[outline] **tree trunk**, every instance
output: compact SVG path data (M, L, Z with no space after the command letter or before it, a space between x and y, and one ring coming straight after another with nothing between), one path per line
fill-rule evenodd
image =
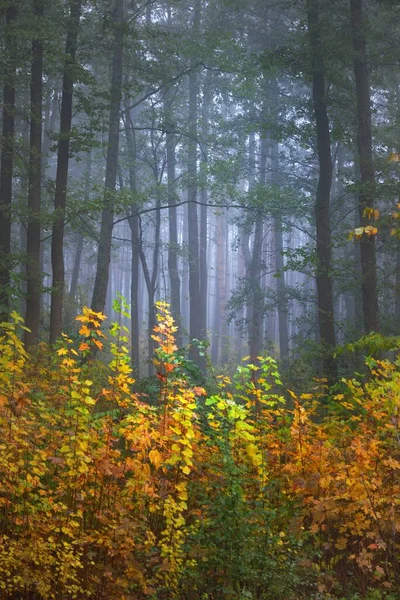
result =
M322 50L319 17L319 0L307 0L308 27L311 57L313 103L317 137L317 148L319 164L319 176L317 188L315 208L316 236L316 252L317 256L316 277L318 309L318 319L320 338L323 348L323 372L329 383L333 383L337 376L337 367L333 355L335 344L334 309L332 277L330 207L330 200L332 180L332 161L330 139L330 133L325 88L325 70Z
M54 343L60 336L62 331L62 320L65 278L64 258L63 253L65 211L66 207L70 138L72 118L72 110L75 60L76 56L79 25L81 12L81 0L70 0L70 17L67 34L61 106L60 131L58 144L57 167L54 207L54 218L51 248L52 276L51 306L50 317L50 344Z
M115 13L111 89L111 100L109 117L108 140L104 197L99 243L96 273L91 308L97 312L103 312L105 304L108 284L111 253L111 247L114 213L114 196L117 176L119 141L121 95L122 91L123 47L123 0L115 0Z
M226 321L226 275L225 252L225 243L227 236L226 216L222 214L218 213L215 218L215 225L216 229L215 238L216 247L215 272L216 283L215 288L215 302L211 357L212 365L221 364L223 345L227 343L223 336L223 325Z
M58 89L59 84L58 79L54 81L52 97L49 97L47 103L44 116L43 131L42 158L42 180L50 179L52 176L52 172L53 168L48 166L48 161L50 153L50 149L53 144L53 137L56 131L56 127L59 114L59 94L61 90Z
M152 357L154 352L154 341L152 338L154 328L156 324L156 315L155 302L156 286L158 274L159 251L160 241L161 215L161 205L159 198L157 204L155 232L152 272L150 273L145 253L143 247L143 233L139 216L139 238L137 246L148 294L148 341L149 367L148 373L150 377L153 373Z
M12 26L17 14L16 7L10 6L6 12L4 37L6 46L8 67L4 74L5 78L3 92L2 148L0 170L0 322L6 321L10 310L11 260L11 216L12 194L13 162L14 155L15 109L15 88L16 64L13 58L12 39Z
M277 306L278 318L278 331L279 339L280 359L287 359L289 355L288 310L286 296L286 288L284 267L283 244L282 219L279 214L275 214L273 219L274 237L274 244L276 279ZM277 140L271 140L271 183L277 187L281 182L279 171L279 146Z
M42 117L43 89L42 77L43 67L43 47L40 38L34 38L32 44L32 63L30 93L31 97L30 102L31 109L30 120L30 148L29 171L27 246L27 283L26 326L30 331L25 331L25 345L28 350L37 343L39 339L40 303L42 288L42 277L40 265L40 221L41 199L41 162L42 140ZM39 22L44 15L43 0L33 0L33 15Z
M366 45L363 28L363 0L350 0L351 25L354 56L354 69L356 88L358 129L357 134L357 145L361 180L358 203L361 226L365 226L370 223L364 211L368 208L372 208L374 203L375 181L375 175L372 150L372 133L370 87L366 51ZM377 285L375 237L363 234L360 243L361 264L362 272L362 300L365 332L378 331L379 326Z
M280 217L274 217L274 243L276 272L277 274L276 281L276 285L278 304L278 325L279 337L280 359L287 359L289 355L288 316L286 296L285 274L283 270L284 266L283 247L282 221Z
M208 217L208 192L207 188L208 150L208 141L209 129L210 111L212 99L212 70L207 70L205 77L203 88L202 127L201 131L202 141L202 146L200 172L201 197L200 216L200 233L199 256L199 275L200 297L200 306L201 312L199 316L201 332L200 333L200 339L206 339L207 335L207 311L208 289L207 251Z
M176 173L176 161L175 152L176 140L173 132L175 125L172 109L173 95L173 89L169 86L166 92L164 105L164 109L167 132L166 137L167 169L168 204L169 232L168 257L168 268L170 287L170 291L171 313L178 328L176 335L176 342L178 347L182 345L181 322L180 281L178 265L178 252L179 248L178 237L177 210L174 205L176 202L175 185Z
M131 232L131 288L130 292L131 300L131 355L132 367L138 377L140 369L140 357L139 344L140 336L139 313L139 253L138 249L139 243L139 219L136 207L132 205L132 209L128 221ZM135 133L133 129L133 123L127 101L125 103L125 115L126 125L125 130L128 153L129 153L129 183L130 191L135 195L137 191L136 160L136 152Z
M140 376L140 335L139 312L139 302L138 298L139 290L139 256L138 251L139 229L139 222L137 214L132 214L129 219L129 224L131 231L131 246L132 250L131 267L131 326L132 330L131 335L131 342L132 346L131 353L132 367L136 375Z
M263 337L264 296L261 284L262 249L264 221L262 212L257 210L255 213L255 224L253 245L249 272L250 288L251 317L249 324L249 349L250 359L253 364L259 363L258 358L262 351ZM266 179L266 136L261 135L260 150L259 185L265 185Z
M76 312L76 297L81 266L81 262L84 244L84 238L83 234L80 230L78 233L78 239L72 272L67 306L66 323L69 328L72 324L73 319ZM90 151L87 155L87 160L85 172L84 203L88 204L90 200L91 179L92 165L92 156Z
M70 286L68 300L68 318L66 318L67 323L70 325L72 321L75 310L76 302L76 295L78 287L79 276L84 243L84 238L82 233L78 232L77 238L77 243L75 256L73 266Z
M190 304L189 315L189 332L190 340L200 340L202 332L200 318L201 313L200 290L199 251L199 233L197 207L195 202L197 197L197 111L198 89L198 74L193 70L189 76L189 122L188 127L189 131L188 154L188 185L187 189L188 209L188 237L189 271L189 300ZM204 369L204 362L199 355L197 347L192 343L188 357ZM196 0L194 18L192 29L194 34L198 32L200 16L200 0Z
M251 300L251 295L249 291L251 287L251 283L249 283L252 255L250 249L250 236L252 224L245 223L245 226L241 236L241 248L245 266L246 290L245 298L246 302L245 311L245 319L247 327L247 341L249 345L251 331L251 325L253 312L253 308ZM248 147L248 165L249 173L248 177L249 193L255 186L255 135L252 131L249 136Z

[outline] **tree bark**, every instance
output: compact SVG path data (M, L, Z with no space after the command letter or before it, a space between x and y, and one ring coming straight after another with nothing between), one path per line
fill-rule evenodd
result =
M68 295L68 300L65 320L69 328L72 325L73 319L76 314L76 297L81 266L81 262L84 245L84 235L80 230L77 235L77 243L71 278L70 287ZM87 160L85 172L84 203L88 204L90 200L91 179L92 167L92 155L90 151L87 155Z
M262 352L263 340L264 297L261 282L262 248L264 224L264 220L262 212L257 210L255 214L255 220L254 237L249 272L250 288L251 317L249 323L249 348L250 360L254 365L259 362L258 358ZM262 134L260 144L259 186L265 185L266 179L266 137Z
M167 132L166 133L167 175L168 203L169 207L168 212L169 233L168 256L168 268L170 287L170 291L171 313L178 328L176 335L176 342L179 348L182 344L180 288L181 286L178 265L178 252L179 248L178 237L177 210L174 205L176 201L175 189L176 169L176 159L175 152L176 140L173 132L175 127L172 107L173 97L173 89L169 86L166 92L164 104L164 109Z
M137 209L133 204L128 221L131 232L131 288L130 292L131 300L131 355L132 367L138 377L140 373L140 356L139 345L140 335L139 312L139 218L137 214ZM135 195L137 191L136 152L135 133L133 129L133 124L128 104L128 102L125 102L124 110L126 123L125 132L128 152L129 154L129 183L130 191Z
M148 374L152 377L154 370L152 360L155 345L152 337L154 328L156 325L156 318L155 297L157 286L159 256L160 240L161 218L161 200L158 198L157 203L155 232L152 269L151 274L147 262L146 256L143 247L143 234L140 217L139 220L139 230L138 251L142 267L148 295L148 342L149 364Z
M66 206L70 140L72 117L73 89L75 77L74 73L81 9L81 0L70 0L70 17L67 34L61 108L60 129L58 147L56 181L54 208L54 218L51 247L52 281L50 320L50 344L54 343L61 335L65 278L64 257L63 253L65 212Z
M202 203L200 207L200 232L199 255L199 275L200 297L200 304L201 312L199 316L200 322L200 339L206 339L207 335L207 311L208 289L207 250L208 218L208 192L207 188L208 150L208 141L209 129L210 111L212 99L212 70L207 70L205 77L203 88L202 125L201 131L202 145L200 172L200 181L201 191L200 195Z
M321 344L323 344L323 373L331 385L337 377L337 367L333 355L333 350L336 344L335 337L331 247L330 202L332 179L332 161L329 124L325 88L325 70L320 29L319 8L319 0L307 0L307 14L311 61L313 106L316 126L319 169L315 208L316 236L316 252L317 256L316 277L318 309L318 320Z
M213 329L211 355L212 365L221 364L223 357L223 349L226 344L226 340L223 334L225 330L224 325L226 322L226 305L227 299L225 246L228 236L226 219L226 215L218 212L215 218L215 229L216 227L215 240L216 245L215 274L216 281L215 290L215 303Z
M25 345L28 350L37 343L39 339L40 303L42 288L42 277L40 263L40 226L41 192L42 113L43 95L43 85L42 81L43 65L43 46L40 38L34 38L32 44L32 61L30 91L30 148L29 171L28 208L27 244L27 265L26 270L27 278L26 326L30 331L25 331ZM43 0L33 0L33 15L39 21L44 15Z
M5 78L3 90L3 113L2 136L2 147L0 169L0 322L7 321L10 310L11 258L11 226L12 222L11 215L14 147L15 121L15 89L16 67L12 45L12 27L17 15L16 7L10 6L6 12L4 37L6 46L8 67L5 72Z
M374 203L375 181L375 174L372 150L372 136L371 105L368 66L366 52L366 44L363 27L363 0L350 0L350 8L352 39L354 54L354 71L356 88L358 128L357 133L357 143L360 173L360 188L358 200L358 208L362 227L370 223L364 211L368 208L372 208ZM364 324L365 332L379 331L379 323L375 237L363 234L360 241L360 247L362 278L362 297Z
M288 314L286 296L285 274L283 270L284 266L283 246L282 220L278 216L274 218L274 239L275 261L277 276L276 281L276 285L278 304L278 325L279 337L280 359L287 359L289 355Z
M245 320L247 328L247 342L249 345L251 332L250 329L252 320L253 308L249 291L251 284L249 284L250 273L252 258L252 254L250 250L250 235L253 224L245 223L245 226L241 236L241 248L245 267L246 291L245 299L246 303L245 310ZM252 131L249 136L248 145L248 168L249 172L248 179L248 189L250 193L255 186L255 135Z
M189 120L188 127L189 131L188 154L188 185L187 189L188 209L188 243L189 265L189 300L190 304L189 315L189 334L190 340L200 340L202 331L200 317L201 313L200 290L199 249L199 232L197 206L195 202L197 195L197 111L198 89L198 73L193 70L189 76ZM200 368L204 368L204 362L200 356L196 345L192 343L189 352L189 358L198 364ZM198 33L200 17L200 0L196 0L192 29L194 34Z
M273 218L274 240L275 263L276 275L277 308L278 316L278 330L279 340L280 358L286 360L289 356L288 310L286 295L286 290L283 249L284 251L282 224L282 218L280 214L275 214ZM279 171L279 146L277 140L271 140L271 183L276 186L279 186L281 179Z
M124 33L123 28L123 0L115 0L115 9L114 32L111 89L111 97L108 133L108 144L106 162L106 171L104 197L95 280L91 308L97 312L103 312L105 304L108 284L111 253L111 247L114 213L114 196L117 176L119 141L120 117L120 109L122 94L123 48Z
M132 214L129 219L129 224L131 231L131 246L132 250L131 267L131 326L132 330L131 335L131 342L132 346L131 353L132 367L136 375L140 376L140 333L139 310L139 301L138 297L139 293L139 256L138 252L139 228L139 222L137 214Z

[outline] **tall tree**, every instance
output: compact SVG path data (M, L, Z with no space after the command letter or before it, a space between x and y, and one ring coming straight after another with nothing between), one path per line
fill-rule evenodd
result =
M263 212L257 207L254 216L255 220L254 229L254 235L251 256L248 273L250 286L250 305L248 329L249 333L249 350L250 358L253 364L258 364L258 358L262 352L263 338L263 330L262 326L264 314L264 294L261 285L262 251L264 223ZM260 148L259 185L264 186L266 182L267 140L265 134L261 135Z
M282 222L282 218L280 214L275 214L273 219L274 233L275 266L276 268L276 282L278 322L280 357L282 359L287 359L289 355L288 313L287 306L283 249L284 251ZM277 140L271 140L271 183L278 186L280 182L279 169L279 148Z
M323 351L323 371L329 382L333 383L337 376L336 365L333 355L333 350L335 343L334 309L332 275L332 252L330 214L330 200L332 181L332 162L330 132L326 94L325 68L321 33L319 0L307 0L307 11L312 79L312 95L317 138L317 149L319 165L319 173L316 196L315 209L316 239L316 255L317 259L316 276L318 307L318 316L320 339L324 346Z
M7 57L3 93L3 109L2 142L0 170L0 322L7 320L10 306L11 236L11 216L14 146L15 118L15 90L16 68L13 27L17 14L16 6L11 5L6 9L4 39L6 46Z
M54 205L54 218L51 249L52 275L51 309L50 316L50 343L54 343L61 334L62 328L62 319L65 279L64 259L63 252L65 211L66 207L71 124L72 120L73 89L75 78L75 64L81 8L81 0L70 0L70 15L67 33L61 105L60 128L58 146L56 181Z
M188 184L187 188L188 210L188 243L189 265L189 300L190 304L189 317L189 324L190 340L200 339L202 331L201 324L200 287L199 250L199 230L197 204L196 205L198 183L197 178L197 131L198 109L198 96L199 84L197 71L193 68L188 77L189 93L188 111L189 109L188 124L189 134L187 163L188 167ZM200 0L196 0L192 26L193 35L198 35L200 20ZM192 344L189 355L191 359L198 363L202 362L196 346Z
M44 0L33 0L33 14L35 21L36 32L32 44L32 56L30 90L30 147L29 170L28 210L27 243L27 282L26 325L29 330L25 332L25 345L29 349L39 341L40 305L42 286L42 278L40 260L40 230L42 155L42 116L43 94L43 46L41 38L42 19L44 14Z
M175 185L176 175L176 158L175 154L176 142L176 137L174 134L175 123L173 113L173 88L168 85L164 99L164 108L166 127L166 151L167 167L168 211L169 234L168 255L168 268L170 288L170 298L172 315L178 328L177 335L177 345L182 346L181 323L181 314L180 291L181 284L178 266L178 254L179 250L177 212L176 205Z
M78 285L79 278L81 269L82 257L84 246L84 237L83 233L80 229L77 233L77 241L75 254L73 264L69 291L65 319L67 326L70 327L75 315ZM84 173L84 192L83 196L85 205L89 205L90 197L92 169L93 162L92 157L92 153L88 151L86 159L86 167Z
M140 358L139 343L140 335L139 312L139 242L139 217L137 213L137 207L133 205L128 217L128 221L131 232L131 288L130 292L131 300L131 325L132 329L131 338L131 354L132 366L138 376L140 372ZM137 193L137 164L135 130L134 132L133 121L127 98L124 103L125 129L126 140L129 157L129 165L128 170L130 190L135 197Z
M123 48L124 30L123 26L124 18L124 5L123 0L115 0L114 21L113 52L110 98L110 106L108 132L108 141L106 161L106 170L103 205L95 280L91 306L92 310L99 312L104 310L108 285L112 235L114 215L114 196L117 176L119 143L120 117L120 108L122 96Z
M372 136L371 103L369 77L363 16L363 0L350 0L350 9L352 40L354 53L354 72L356 88L358 129L357 130L357 141L360 175L360 187L358 201L358 207L361 225L365 227L369 224L366 209L373 208L375 188L375 174L372 147ZM360 248L362 275L362 296L365 333L379 330L377 282L375 237L364 234L360 241Z
M201 197L200 214L199 261L200 307L201 311L199 316L201 332L200 333L200 339L206 339L207 333L208 278L207 257L208 219L208 179L207 175L209 154L208 147L210 112L212 101L212 70L207 70L205 75L203 87L202 123L201 132L202 143L201 146L201 157L199 179L201 188L200 199Z

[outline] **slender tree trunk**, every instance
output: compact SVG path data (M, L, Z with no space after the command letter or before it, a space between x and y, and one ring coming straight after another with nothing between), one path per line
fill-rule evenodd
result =
M229 327L226 308L228 297L228 292L231 288L230 269L230 264L229 260L232 254L229 242L229 219L227 213L225 213L222 228L223 233L222 236L223 244L221 249L224 254L220 256L219 260L224 262L224 268L221 262L221 268L219 286L219 298L221 319L220 330L220 343L221 347L220 356L220 365L226 365L229 360L229 352L230 348L229 341Z
M308 27L311 56L312 82L313 103L317 136L317 146L319 165L319 172L315 208L316 236L317 240L316 245L317 260L316 275L318 310L318 318L320 337L323 348L323 371L329 382L333 383L337 376L337 367L333 355L333 350L336 344L335 337L333 292L332 276L330 208L330 200L332 181L332 163L329 122L327 108L325 85L325 71L320 30L319 13L319 0L307 0Z
M154 341L152 338L156 324L156 317L155 296L157 288L160 243L161 221L161 201L157 199L157 205L155 229L155 235L153 255L152 275L150 284L151 286L151 293L149 293L149 360L150 358L149 367L149 375L153 375L153 365L152 360L154 352Z
M261 298L262 292L260 286L260 276L262 244L263 222L261 213L256 212L254 216L254 235L251 251L250 248L250 235L248 229L249 225L247 224L242 236L242 249L246 267L246 284L247 288L246 299L246 314L250 360L255 364L257 363L257 358L260 354L262 345L262 302ZM252 132L249 137L249 192L253 189L256 183L255 174L255 136Z
M170 287L171 312L176 324L178 328L176 335L176 342L178 346L182 346L181 321L180 280L178 265L178 253L179 249L177 215L177 210L174 205L176 201L175 189L176 169L176 161L175 152L176 140L173 131L175 126L172 108L173 96L173 89L168 87L166 93L164 107L165 117L167 125L166 142L167 164L167 176L168 198L169 237L168 252L168 268Z
M131 326L132 330L131 337L132 349L131 354L132 366L138 377L140 374L140 333L139 310L139 302L138 298L139 290L139 256L138 252L139 228L139 222L137 214L132 214L129 219L129 224L131 231L132 252L131 265Z
M289 356L288 314L286 296L285 274L283 270L284 266L283 246L282 220L278 216L274 218L274 245L277 277L276 280L276 284L278 303L278 324L279 338L280 358L286 360Z
M212 344L212 352L211 359L213 364L217 364L222 355L223 345L227 341L223 339L223 325L226 321L225 309L226 307L226 271L225 256L226 228L226 216L219 213L215 216L216 224L216 232L215 236L216 250L216 267L215 271L216 283L215 288L216 292L213 331Z
M66 321L69 327L76 313L76 297L81 266L81 262L84 244L84 238L83 234L80 230L78 233L78 239L74 261L73 266L68 299ZM87 155L87 160L85 172L85 177L84 200L85 204L88 204L90 200L91 178L92 166L92 156L90 151Z
M73 312L75 312L76 298L77 291L83 250L84 244L84 239L83 234L79 231L78 236L76 250L73 266L70 287L68 301L69 309L68 313L69 313L67 321L69 325L73 318Z
M26 325L30 331L25 332L25 345L28 350L37 343L39 339L40 303L42 288L42 277L40 265L40 221L41 199L41 162L42 140L42 114L43 92L42 74L43 70L43 47L40 39L34 37L32 45L32 64L30 89L31 93L30 138L29 180L28 201L27 252L27 284ZM33 15L39 21L44 15L43 0L33 0Z
M181 319L183 343L184 345L189 343L189 325L190 321L189 314L190 305L189 290L189 257L188 224L189 219L188 206L184 205L180 211L182 219L182 247L185 251L185 258L182 262L181 289L180 304L181 302Z
M250 234L253 223L251 225L246 223L241 236L241 240L242 252L245 265L246 289L246 298L245 317L247 328L248 345L250 343L251 329L251 325L253 317L253 305L251 301L251 287L250 274L252 259L252 254L250 250ZM248 175L249 193L255 186L255 135L252 131L249 136L248 149L248 157L249 177Z
M12 188L15 126L15 87L16 67L12 45L12 34L11 29L17 15L16 7L10 6L6 12L4 37L6 45L8 67L4 73L3 104L2 147L0 169L0 322L6 321L10 310L11 260L11 222Z
M106 162L106 171L104 197L97 262L97 265L91 309L97 312L103 312L105 304L108 284L111 253L111 247L114 213L114 196L117 176L119 141L120 117L120 111L122 87L123 53L123 0L115 0L115 13L112 70L111 93L111 100L109 117L108 144Z
M199 316L201 332L200 333L200 339L206 339L207 335L207 311L208 289L207 250L208 218L208 191L207 187L208 151L208 141L209 129L210 111L212 99L212 70L207 70L205 77L203 88L202 125L201 131L202 139L202 147L200 173L201 196L200 217L200 233L199 256L199 266L200 306L201 312Z
M197 206L195 202L197 197L197 112L198 90L198 75L196 71L192 71L189 76L189 128L188 157L188 186L187 190L188 206L188 242L189 264L189 299L190 303L189 320L189 332L190 340L200 340L202 332L201 325L200 277L199 264L199 232ZM192 343L188 357L204 369L204 362L199 355L198 349ZM200 16L200 0L196 0L194 18L192 29L194 34L198 32Z
M70 0L70 18L67 35L61 109L60 131L58 145L57 168L54 207L54 218L51 249L52 275L51 309L50 314L50 344L54 343L61 335L65 277L63 249L64 239L64 226L67 192L70 138L72 118L72 110L75 60L76 56L79 25L81 12L81 0Z
M372 133L370 87L366 51L366 45L363 28L363 0L350 0L351 25L354 56L354 69L356 88L358 126L357 137L357 142L360 172L361 177L358 204L361 226L365 226L370 223L364 211L368 208L372 208L374 203L375 181L375 174L372 150ZM362 300L365 332L378 331L379 327L375 237L363 234L360 243L361 264L362 272Z
M259 363L258 358L262 352L263 338L264 296L261 283L262 249L264 222L263 216L261 212L257 211L255 215L255 224L253 246L249 274L251 289L250 301L252 306L251 311L251 318L249 324L249 349L250 359L253 364ZM259 185L265 185L266 177L266 137L261 135L260 152Z
M52 170L48 165L48 161L51 147L53 143L53 135L55 134L57 122L59 114L59 95L60 91L58 88L59 83L57 78L54 82L53 87L54 87L52 96L48 100L44 116L43 131L42 158L42 179L50 178Z
M287 359L289 355L288 310L286 296L286 291L283 250L284 250L282 224L282 219L280 215L276 214L273 219L274 237L275 267L277 276L276 281L278 324L280 359ZM279 146L277 141L271 140L271 183L277 186L280 184L279 165Z
M149 362L149 377L154 373L153 365L151 360L154 352L154 341L152 338L154 328L156 324L155 296L158 273L159 252L160 242L161 214L161 205L159 199L157 203L155 233L153 255L153 261L152 270L151 274L143 247L143 234L140 217L139 220L139 230L138 251L142 267L148 295L148 340Z
M137 376L140 374L140 351L139 347L140 333L139 308L139 218L136 213L137 207L133 206L128 221L131 232L131 288L130 292L131 298L131 342L132 346L131 353L132 366ZM125 112L126 126L125 130L127 145L129 156L129 183L130 191L135 195L137 191L136 158L136 152L135 133L133 129L133 124L127 101L125 103Z
M19 306L20 315L26 315L26 300L27 292L26 269L26 261L21 261L19 272L21 283L20 288L21 296ZM30 131L29 124L23 117L22 119L21 138L19 143L22 143L23 155L27 162L29 162L29 143ZM21 256L26 254L27 244L27 218L20 217L19 234L19 243L18 250ZM21 196L28 197L29 183L29 169L25 169L21 174L20 181ZM23 97L22 99L24 107L29 105L29 87L23 89Z

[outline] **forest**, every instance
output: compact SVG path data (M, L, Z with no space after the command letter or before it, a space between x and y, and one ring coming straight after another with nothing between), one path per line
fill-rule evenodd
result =
M0 0L0 600L400 600L400 3L396 0Z

